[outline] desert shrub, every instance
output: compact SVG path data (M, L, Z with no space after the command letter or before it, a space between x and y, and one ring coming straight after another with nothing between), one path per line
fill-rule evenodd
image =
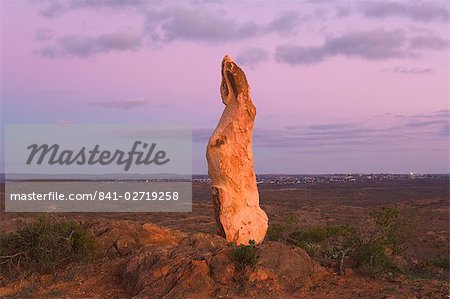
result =
M384 207L375 210L370 214L373 225L372 229L368 234L363 235L356 229L348 225L335 225L317 226L306 229L297 229L289 233L287 241L289 243L302 248L310 255L320 260L323 264L327 265L331 262L337 262L337 266L339 273L343 273L344 264L344 260L350 261L362 273L374 277L378 277L395 274L399 272L392 260L392 255L400 255L405 251L407 243L407 239L411 237L414 230L414 218L400 210L398 207Z
M249 266L253 268L255 267L258 261L259 256L258 255L258 248L257 248L254 240L250 240L248 245L241 245L237 246L233 245L233 249L231 252L231 259L234 263L236 272L244 272L245 268Z
M366 241L359 244L353 251L353 257L357 263L357 267L360 272L369 276L376 277L380 277L384 276L388 274L394 274L398 270L392 262L390 256L387 255L385 245L377 240L372 240L370 239Z
M0 234L0 270L4 273L8 273L12 274L16 273L33 272L47 273L53 270L57 267L67 264L73 261L80 260L90 257L95 250L95 242L86 229L82 227L79 223L73 220L67 220L57 221L47 217L40 217L33 222L29 223L22 222L18 223L18 228L14 233L6 234Z
M414 230L414 218L408 215L395 206L387 206L374 210L370 215L374 223L374 229L365 239L358 243L354 250L354 258L357 264L358 269L363 273L375 277L380 277L388 275L394 275L400 271L392 261L392 255L399 255L405 252L407 245L407 239L411 237Z
M274 241L281 241L279 242L285 241L288 234L293 231L297 229L297 218L293 215L288 215L287 217L280 222L276 222L274 223L270 222L269 225L267 233L268 237L269 240Z
M318 243L323 241L327 239L327 237L328 231L326 227L313 227L308 230L304 230L304 231L300 230L292 233L289 237L295 239L300 239L306 242L311 243Z
M448 281L450 276L450 260L448 256L448 251L443 255L439 255L428 259L418 260L418 262L405 273L407 277L415 279L436 279L446 281Z
M375 230L371 238L375 241L393 252L393 254L400 254L404 252L406 248L407 240L411 237L414 230L415 223L415 219L412 215L408 215L402 211L397 207L386 206L373 211L370 215L375 223Z
M304 249L311 255L315 256L320 255L327 255L327 251L331 255L335 255L333 252L340 256L343 250L347 252L346 248L352 246L355 238L359 236L354 229L347 225L336 226L334 225L328 225L324 227L317 226L307 229L299 229L291 233L288 239L288 243L295 245ZM342 249L338 248L342 247Z
M284 219L284 223L285 222L287 226L293 226L297 224L297 218L293 215L289 215Z
M326 229L319 227L314 227L308 230L302 230L300 229L290 233L287 242L294 245L302 248L310 255L315 256L320 250L320 245L318 244L326 239Z
M429 262L432 266L436 267L441 268L445 270L449 270L450 268L450 259L447 257L438 257L433 259Z
M284 240L284 236L286 228L285 225L284 225L280 223L275 223L269 225L267 233L268 235L269 240L274 241L280 241Z

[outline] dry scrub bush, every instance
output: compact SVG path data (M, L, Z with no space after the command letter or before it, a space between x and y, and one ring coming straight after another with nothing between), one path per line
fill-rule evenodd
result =
M0 272L5 273L12 274L32 272L48 273L59 267L74 261L82 260L91 257L95 251L95 242L86 229L82 227L79 223L73 220L64 220L58 221L49 217L40 217L31 223L21 222L18 223L18 228L15 232L7 234L0 234Z

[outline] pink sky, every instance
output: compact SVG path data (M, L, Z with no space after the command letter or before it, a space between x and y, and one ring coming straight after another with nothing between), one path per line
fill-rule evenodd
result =
M216 124L223 109L219 93L221 58L229 53L244 69L251 85L253 99L258 111L255 127L255 163L259 173L406 172L449 173L449 4L443 1L391 2L382 1L263 2L178 2L116 1L95 0L91 1L1 1L1 94L3 123L132 123L188 125L194 129L194 173L206 173L204 150L206 139Z

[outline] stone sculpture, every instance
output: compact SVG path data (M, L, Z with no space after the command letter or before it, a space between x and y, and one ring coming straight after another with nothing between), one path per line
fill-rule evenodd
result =
M226 55L222 62L222 80L220 91L225 108L216 129L210 138L207 148L208 173L212 181L212 198L214 206L218 234L224 236L227 241L239 244L248 244L252 240L258 243L263 242L268 226L268 218L265 212L259 207L259 196L254 168L254 161L252 149L252 133L256 112L250 96L250 89L245 75L241 68L234 62L230 56Z

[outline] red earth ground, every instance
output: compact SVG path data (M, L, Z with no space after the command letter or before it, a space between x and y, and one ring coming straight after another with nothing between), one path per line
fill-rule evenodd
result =
M260 262L254 271L245 274L246 279L243 283L234 274L233 265L228 256L229 246L219 237L214 235L214 220L208 183L193 183L193 213L161 213L55 214L56 218L74 218L95 233L100 228L107 233L97 234L96 238L103 251L97 258L89 262L81 262L62 267L53 273L44 275L34 274L11 277L0 276L0 297L53 297L68 298L91 297L101 298L146 297L164 297L168 298L187 297L250 297L355 298L449 298L447 274L439 272L435 275L401 275L394 278L375 279L361 274L349 267L343 275L338 275L335 269L321 266L318 261L308 261L298 248L276 242L265 242L260 249L269 261L278 258L278 264L270 265ZM283 222L287 217L294 217L303 228L325 224L349 224L355 227L365 227L371 210L387 205L396 204L416 218L415 234L409 245L409 252L418 262L440 256L448 256L449 236L449 180L429 181L417 183L392 181L373 184L338 183L276 186L269 184L260 184L261 205L268 214L271 223ZM15 230L17 219L24 218L28 219L35 218L35 214L1 212L1 232L10 232ZM294 271L290 265L296 261L301 265L310 265L314 270L312 276L306 269ZM297 259L278 253L297 249ZM135 265L150 263L148 259L156 256L159 261L142 268ZM230 276L217 276L213 269L221 269ZM112 251L110 245L118 240L120 244ZM291 274L284 277L281 268ZM167 254L174 257L164 259ZM295 283L289 280L300 279Z

